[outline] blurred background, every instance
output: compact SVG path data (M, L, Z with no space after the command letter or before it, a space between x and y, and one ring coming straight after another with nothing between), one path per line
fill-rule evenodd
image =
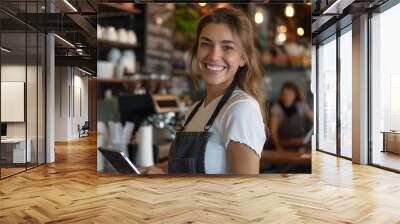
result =
M195 89L189 74L190 53L195 36L195 29L200 18L214 8L229 6L239 8L245 12L253 24L256 35L255 41L259 54L259 59L264 71L264 93L270 117L279 116L279 111L270 111L278 102L283 84L290 82L298 88L302 101L312 113L313 95L311 91L311 4L233 4L225 3L211 4L207 3L189 4L151 4L107 3L98 5L97 38L98 43L97 80L97 95L98 145L113 147L126 152L139 165L150 165L167 160L170 142L174 139L175 130L181 126L185 118L184 114L191 105L202 97L205 91L204 84L200 82L200 89ZM265 154L262 159L261 172L311 172L311 158L307 143L293 149L276 151L270 136L265 145ZM99 153L98 158L98 172L113 170ZM307 130L312 129L312 119L307 126ZM299 138L307 138L304 130Z

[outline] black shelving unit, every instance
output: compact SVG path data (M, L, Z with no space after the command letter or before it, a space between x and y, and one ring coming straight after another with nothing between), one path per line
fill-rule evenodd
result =
M146 58L145 57L145 52L146 41L145 37L146 27L146 21L145 17L146 13L146 4L132 4L133 7L127 7L117 3L106 3L99 5L98 16L98 24L103 27L113 26L116 29L123 28L127 30L133 30L137 37L137 44L124 43L102 39L98 39L98 60L107 61L107 55L111 49L116 48L122 51L126 50L132 50L134 51L137 63L136 71L139 73L143 72ZM125 84L133 82L126 77L123 78L98 79L98 98L103 98L106 89L111 89L113 93L118 95L127 91Z
M112 48L116 48L122 51L128 49L134 50L136 61L141 65L136 67L136 72L141 74L142 78L146 83L148 74L159 74L174 75L173 69L171 64L173 48L173 32L171 22L173 16L174 10L167 8L165 4L136 4L130 9L117 3L107 3L99 5L98 18L98 24L104 27L112 26L117 29L124 28L127 30L134 30L137 36L137 44L129 44L110 41L102 39L98 39L98 60L107 60L107 55ZM105 80L99 80L98 85L99 97L102 98L106 89L111 89L116 94L120 94L123 89L124 79L113 78ZM135 82L131 80L128 82Z
M107 3L105 4L100 4L98 14L98 24L104 27L112 26L116 28L124 28L128 30L134 30L137 36L138 44L131 44L115 42L100 39L98 42L98 60L106 60L107 54L111 48L126 49L133 49L135 53L137 59L144 58L145 24L145 19L143 18L145 14L145 4L135 4L135 8L131 10L127 10L116 3ZM139 63L144 64L144 62L139 61Z

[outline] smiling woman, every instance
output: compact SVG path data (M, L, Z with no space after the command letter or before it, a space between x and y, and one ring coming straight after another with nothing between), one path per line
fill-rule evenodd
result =
M202 30L200 37L199 46L197 50L197 59L199 62L199 67L202 73L202 77L208 85L209 83L208 92L214 92L217 90L223 91L232 81L239 67L243 67L245 64L240 47L227 26L225 24L211 23ZM206 99L205 105L210 101L210 99ZM219 88L219 85L224 85L225 88Z
M201 19L197 28L196 39L192 53L192 63L196 58L198 68L206 85L206 95L200 102L196 102L190 110L183 128L177 135L171 147L168 163L168 169L161 170L154 167L147 168L143 173L158 173L167 172L171 174L181 173L202 174L258 174L260 157L266 138L266 114L260 89L262 74L257 58L254 43L254 35L250 21L241 10L230 8L219 8L212 11Z

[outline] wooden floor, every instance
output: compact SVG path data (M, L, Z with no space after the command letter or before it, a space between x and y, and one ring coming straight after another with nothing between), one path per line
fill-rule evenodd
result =
M30 164L25 168L24 164L22 168L20 164L19 167L12 168L12 167L5 168L1 168L1 178L5 178L12 175L25 171L27 169L32 169L38 165L34 164Z
M21 172L25 170L26 170L25 167L23 168L1 168L1 178L9 176L19 172Z
M400 223L400 175L369 166L352 165L350 161L341 159L318 152L313 152L313 175L269 175L260 177L168 178L136 177L101 175L96 174L96 159L95 138L91 137L69 144L57 145L56 156L57 160L55 164L39 167L21 174L0 181L0 223L172 223L374 223Z

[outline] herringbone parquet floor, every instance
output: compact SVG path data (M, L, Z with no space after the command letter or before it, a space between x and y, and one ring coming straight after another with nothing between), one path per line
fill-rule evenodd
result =
M260 177L195 177L191 178L153 177L137 177L102 175L96 173L96 159L95 138L89 137L77 142L66 144L58 144L56 150L57 163L40 167L7 179L0 181L0 223L175 223L326 223L400 223L400 175L368 166L351 165L351 162L318 152L313 153L313 175L271 175Z

